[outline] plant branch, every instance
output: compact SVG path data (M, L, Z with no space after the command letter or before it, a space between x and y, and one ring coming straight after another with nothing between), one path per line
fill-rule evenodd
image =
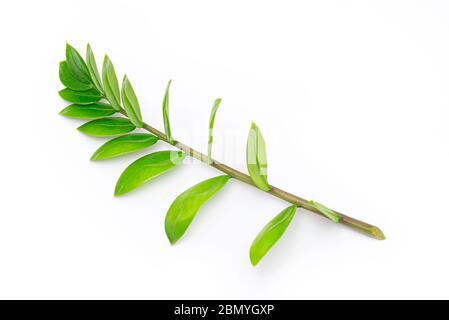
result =
M229 166L213 159L208 160L208 156L188 146L181 142L175 140L170 142L165 134L157 129L143 122L143 128L156 136L161 140L172 145L186 153L188 155L200 161L213 167L235 179L257 188L248 175ZM385 237L382 231L377 227L338 212L335 212L343 218L338 222L355 230L380 240L384 240ZM274 196L326 218L322 213L309 204L308 200L297 196L274 186L271 186L271 190L267 192ZM120 112L127 117L125 110L121 109Z

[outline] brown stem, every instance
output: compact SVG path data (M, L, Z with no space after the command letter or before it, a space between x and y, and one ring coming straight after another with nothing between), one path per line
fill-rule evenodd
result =
M176 140L171 143L168 140L165 134L157 129L143 122L143 128L156 136L160 139L170 144L183 151L188 155L219 170L240 181L257 188L248 175L229 166L213 159L208 160L208 157L202 153ZM335 211L338 214L343 218L338 222L353 229L380 240L384 240L385 237L382 231L377 227ZM296 205L321 216L325 217L321 212L316 209L305 199L292 194L274 186L271 186L269 193L292 204ZM119 110L123 115L127 116L125 110Z

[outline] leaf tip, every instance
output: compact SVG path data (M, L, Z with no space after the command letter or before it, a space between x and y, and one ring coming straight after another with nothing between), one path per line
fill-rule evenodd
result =
M106 54L105 53L104 60L103 64L105 65L109 63L110 63L110 59L108 55Z
M114 191L114 196L117 197L118 197L128 192L124 186L122 179L123 175L123 172L122 174L119 178L116 184Z
M118 197L122 195L123 195L123 193L120 187L117 186L119 185L117 185L114 191L114 197Z
M253 267L256 267L260 261L261 259L262 258L257 258L256 256L252 254L252 250L250 250L250 260Z
M175 245L178 239L172 238L168 235L167 236L171 246Z
M174 227L170 222L170 221L166 216L165 225L165 231L167 238L172 246L176 243L179 238L179 237L177 238L174 233Z
M73 46L71 46L66 40L66 57L70 55L70 51L72 51L72 50L76 51Z

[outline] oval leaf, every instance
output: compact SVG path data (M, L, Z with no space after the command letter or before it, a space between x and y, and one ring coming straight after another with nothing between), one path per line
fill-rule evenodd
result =
M100 93L95 89L91 89L84 91L75 91L69 88L66 88L60 91L59 90L59 95L65 100L71 102L79 104L89 104L97 102L102 99L101 93Z
M143 184L171 169L182 162L185 157L184 153L180 151L159 151L145 156L137 160L127 167L121 175L116 185L115 192L115 196L120 196L129 192L137 188Z
M92 80L89 73L88 69L84 60L78 52L71 46L68 43L66 46L66 59L68 67L75 77L81 82L88 84L92 84Z
M142 126L142 118L139 104L136 96L132 86L126 75L125 76L122 85L122 99L123 105L127 115L130 120L136 127L141 128Z
M62 61L61 63L60 61L59 72L59 77L62 84L67 87L74 90L79 91L83 91L92 88L92 84L88 83L84 83L78 80L68 67L68 65L66 61Z
M107 55L106 55L104 59L103 67L102 72L102 78L103 82L104 90L106 97L111 104L114 109L118 111L121 109L120 100L120 93L119 86L115 70L111 61Z
M67 117L85 119L98 118L112 115L116 112L110 105L101 103L94 103L86 105L73 104L68 106L60 112L60 114Z
M165 133L167 137L167 139L169 143L173 143L173 140L171 132L169 117L169 91L171 84L171 80L170 80L167 85L163 101L162 112L163 110L163 118Z
M90 46L90 44L87 45L86 57L87 67L92 80L95 87L99 92L103 93L103 91L101 81L95 58L92 50Z
M267 181L267 166L266 151L265 142L261 133L258 127L253 123L252 123L247 142L247 168L250 176L255 185L259 188L264 191L269 191L271 188Z
M289 225L296 212L297 208L294 204L284 210L280 213L272 220L268 223L258 235L253 242L250 251L250 258L252 265L256 266L259 262L272 247L281 237Z
M91 160L101 160L111 158L130 153L146 148L155 144L159 139L155 136L150 134L140 133L135 134L130 134L115 138L109 141L104 144L95 152L91 158Z
M337 213L331 209L330 209L323 205L319 203L312 200L310 200L309 203L311 206L328 218L336 223L339 223L342 218L342 216Z
M211 110L209 124L208 144L208 162L210 163L213 161L211 160L213 137L213 130L215 117L222 100L220 98L215 100L214 104Z
M128 119L119 117L111 117L109 118L103 118L95 120L90 121L84 124L77 129L86 134L93 136L112 136L130 132L136 128Z
M165 232L171 244L173 244L183 235L203 204L219 191L228 181L230 177L227 175L222 175L204 181L196 185L185 191L176 198L170 207L166 216L165 223Z

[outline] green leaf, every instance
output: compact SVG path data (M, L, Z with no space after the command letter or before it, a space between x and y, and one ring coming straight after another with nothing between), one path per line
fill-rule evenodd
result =
M116 185L115 192L115 196L120 196L129 192L137 188L143 184L166 172L182 162L185 157L184 153L180 151L159 151L145 156L137 160L127 167L121 175Z
M59 72L59 76L61 83L65 85L67 87L76 91L82 91L87 90L92 88L92 84L88 83L81 82L72 72L69 68L67 63L66 61L62 61L61 63L60 61Z
M170 80L167 85L163 101L163 104L162 108L163 112L163 119L165 131L166 136L169 143L173 143L174 141L172 137L170 125L169 116L169 92L170 86L172 81Z
M110 158L116 157L127 154L146 148L155 144L159 139L155 136L150 134L140 133L135 134L130 134L115 138L109 141L104 144L95 152L91 158L91 160L102 160Z
M174 201L168 210L165 221L165 228L166 234L171 244L174 244L185 232L193 220L201 206L220 190L228 181L230 177L227 175L222 175L204 181L194 186L180 194Z
M258 127L253 123L252 123L247 142L247 168L252 180L257 187L264 191L269 191L271 188L267 181L267 166L266 151L265 142L261 133Z
M135 129L135 127L128 119L119 117L111 117L107 118L103 118L90 121L84 124L77 129L86 134L93 136L113 136L121 134L127 133Z
M71 46L68 43L66 46L66 59L68 67L75 77L80 81L86 84L92 84L92 80L89 73L87 66L80 54Z
M103 67L102 72L102 81L103 79L104 90L106 97L111 104L114 109L118 111L121 109L120 100L120 91L118 82L114 67L111 61L107 55L106 55L104 59Z
M141 128L142 126L142 118L139 104L136 96L132 86L129 80L125 74L122 85L122 99L123 105L127 115L130 120L136 127Z
M213 132L215 117L222 100L220 98L215 100L214 104L211 110L209 124L208 143L208 162L210 163L213 161L211 160L213 137Z
M100 93L95 89L91 89L84 91L75 91L69 88L65 88L65 89L59 91L59 95L65 100L71 102L79 104L89 104L97 102L102 99L101 93Z
M250 258L252 265L256 266L259 262L273 246L281 237L289 225L296 212L297 208L294 204L291 206L286 208L267 224L254 240L250 249Z
M101 103L92 103L94 104L83 105L77 104L73 104L68 106L59 113L62 115L68 117L74 118L87 119L98 118L112 115L117 112L109 105Z
M321 213L328 218L336 223L339 223L342 218L343 217L334 211L319 203L312 200L310 200L309 203L310 205Z
M90 46L90 44L87 45L86 57L87 67L92 80L95 87L99 92L103 93L103 90L101 80L94 55L92 50Z

